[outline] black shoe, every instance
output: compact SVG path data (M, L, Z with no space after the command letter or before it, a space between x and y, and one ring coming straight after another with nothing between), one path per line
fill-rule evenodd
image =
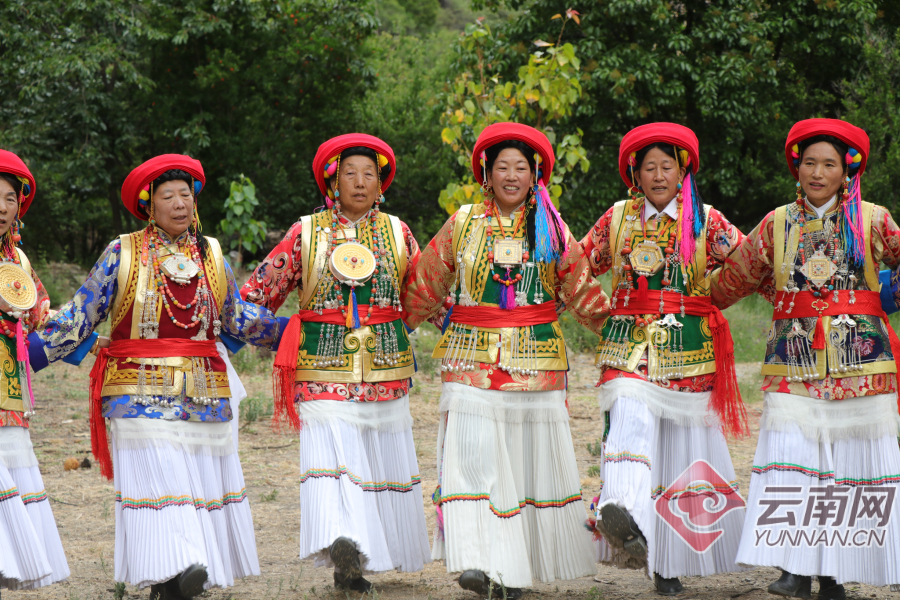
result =
M336 571L344 581L353 581L362 578L361 566L359 556L359 552L353 541L346 537L339 537L333 543L329 550L330 557L336 567Z
M599 510L604 529L612 536L623 542L625 551L637 558L645 558L647 554L647 542L630 513L625 509L614 504L606 504Z
M150 600L170 600L167 593L166 584L153 584L150 588Z
M373 584L369 581L362 577L357 578L352 580L343 576L336 572L333 574L335 586L337 588L355 591L361 593L369 593L373 588Z
M821 600L846 600L846 594L843 585L836 583L834 578L827 576L818 576L819 586L819 593L818 598Z
M171 581L175 582L178 592L182 598L190 599L203 593L204 589L204 585L208 579L207 569L204 565L196 564L189 567L175 578Z
M778 580L768 586L768 593L782 596L807 599L811 597L811 577L796 575L782 570L782 575Z
M523 596L523 590L519 588L504 587L497 583L490 580L485 573L479 570L467 570L460 575L458 582L460 587L466 590L471 591L485 598L489 597L499 600L517 600Z
M654 583L658 594L665 596L674 596L683 592L684 590L683 586L678 578L664 578L657 573L654 573Z

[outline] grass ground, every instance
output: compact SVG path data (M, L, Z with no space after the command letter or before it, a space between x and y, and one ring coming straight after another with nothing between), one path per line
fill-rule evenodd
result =
M31 434L72 573L69 581L33 592L3 592L3 600L75 600L148 598L148 591L114 585L114 493L112 484L102 479L96 468L65 472L62 465L65 458L90 456L87 383L90 363L79 367L59 364L36 375L34 385L38 408ZM358 597L333 590L330 572L297 558L297 536L301 523L296 436L274 433L267 422L272 410L270 386L271 353L245 348L233 361L249 393L241 408L240 454L253 513L262 575L238 581L232 589L208 591L203 600L345 599ZM756 441L761 404L758 392L758 370L768 319L765 305L752 300L727 311L739 356L738 371L753 426L750 438L730 442L730 452L745 498ZM436 340L436 331L429 326L414 334L419 370L411 396L411 410L429 531L434 529L434 514L430 496L436 485L435 447L440 391L439 365L428 355ZM595 385L598 374L590 354L572 349L569 395L570 423L584 497L589 501L599 488L597 445L603 423L596 407ZM526 598L575 598L587 600L631 600L657 598L644 574L601 566L596 577L548 584L535 584ZM440 563L433 563L417 574L386 573L372 578L377 587L373 597L405 600L448 599L476 599L474 594L462 591ZM761 600L770 597L764 587L777 577L776 569L764 568L744 573L685 579L686 592L680 598ZM887 589L848 585L851 598L895 598Z

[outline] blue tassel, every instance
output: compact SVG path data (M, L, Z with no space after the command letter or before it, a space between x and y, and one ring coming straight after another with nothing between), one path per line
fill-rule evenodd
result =
M538 202L535 223L535 260L538 262L550 263L556 259L554 255L550 239L550 225L548 212L542 202Z
M695 239L699 238L703 230L704 220L705 216L700 208L698 198L698 194L693 176L691 180L693 211L694 220L693 227L693 235Z
M353 313L353 328L356 329L361 327L360 319L359 316L357 298L355 292L355 288L351 288L352 311Z
M450 323L450 319L452 315L453 311L455 305L452 305L448 311L442 323L441 332L443 335L446 331Z

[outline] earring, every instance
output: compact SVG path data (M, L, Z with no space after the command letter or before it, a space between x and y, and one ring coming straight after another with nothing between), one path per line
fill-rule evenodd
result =
M849 190L850 178L846 176L843 185L843 191L842 196L843 200L848 200L850 196L849 194Z
M801 183L798 181L796 185L796 202L801 205L802 205L803 201L802 196L802 190Z

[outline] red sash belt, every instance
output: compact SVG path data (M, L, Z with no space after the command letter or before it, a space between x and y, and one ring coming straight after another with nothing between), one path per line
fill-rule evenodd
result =
M276 426L286 422L291 429L300 431L301 423L294 402L294 391L297 363L303 322L322 323L346 326L346 317L340 309L324 309L321 315L312 310L301 310L296 314L292 315L282 336L274 363L273 376L274 398L274 409L273 422ZM360 318L361 326L383 324L402 319L403 313L393 309L373 306L371 316ZM361 304L357 306L359 315L368 315L369 305Z
M491 328L518 327L530 326L551 323L557 320L555 302L551 301L536 305L517 307L511 310L492 307L455 305L449 322L474 326Z
M735 437L740 437L749 434L746 410L741 397L736 375L733 342L728 321L717 307L713 306L709 297L703 296L699 297L683 296L679 293L654 290L648 290L646 299L638 300L636 296L631 296L627 307L623 306L624 302L620 296L617 301L617 307L611 310L611 315L673 314L679 314L683 303L685 315L708 317L713 340L713 351L716 364L716 374L714 378L714 388L710 397L710 408L716 412L722 422L725 432ZM663 311L660 311L660 297L663 301Z
M92 451L100 467L101 475L112 480L113 470L105 423L102 414L102 390L105 371L109 358L153 358L176 357L198 357L215 358L218 354L215 341L211 340L201 341L172 338L142 340L113 340L109 347L100 349L90 374L90 390L91 394L90 413L90 422Z
M776 304L783 301L782 310L775 310L772 318L776 320L798 318L817 318L812 346L816 350L825 350L825 338L822 317L837 316L841 314L875 316L887 320L887 316L883 309L879 293L871 290L854 291L855 302L851 305L849 291L841 290L838 294L838 302L833 301L833 291L821 297L814 296L812 292L804 291L795 294L780 291L776 296ZM898 377L900 377L900 340L892 327L888 323L887 327L891 351L894 357ZM792 301L794 306L790 307Z

